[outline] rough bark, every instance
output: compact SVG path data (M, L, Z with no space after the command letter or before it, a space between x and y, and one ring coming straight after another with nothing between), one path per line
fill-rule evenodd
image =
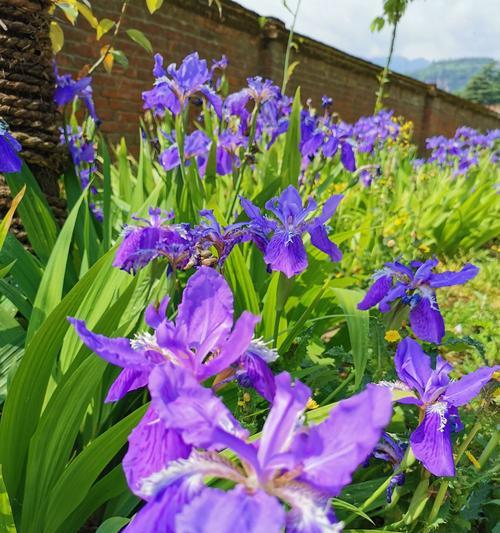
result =
M50 27L49 0L0 0L0 115L8 124L14 137L21 143L23 148L21 154L39 183L49 202L58 215L64 214L64 202L60 199L58 178L63 168L65 159L64 152L59 145L59 132L60 118L53 98L55 83L52 63L53 57L49 33ZM6 188L0 184L0 216L8 204L5 197Z

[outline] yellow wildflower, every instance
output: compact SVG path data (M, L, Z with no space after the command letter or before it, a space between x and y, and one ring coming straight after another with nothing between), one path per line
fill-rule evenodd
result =
M385 335L385 340L392 343L397 342L401 340L401 336L397 330L388 330Z
M307 402L306 407L307 409L311 410L315 409L319 407L318 403L312 398L309 398Z

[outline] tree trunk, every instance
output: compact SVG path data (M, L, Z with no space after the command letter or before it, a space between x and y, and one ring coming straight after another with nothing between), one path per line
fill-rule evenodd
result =
M63 169L64 153L59 144L59 129L60 119L53 97L55 85L55 78L52 65L53 57L49 33L50 27L49 8L51 4L50 0L0 0L0 115L10 127L12 135L23 145L21 156L27 163L58 218L64 218L64 202L60 199L58 177ZM5 189L0 183L0 210L4 211L6 203Z

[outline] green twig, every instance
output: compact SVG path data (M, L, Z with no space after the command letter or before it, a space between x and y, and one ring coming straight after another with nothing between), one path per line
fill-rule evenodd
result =
M124 0L118 20L116 23L114 32L108 45L104 53L100 57L90 68L88 72L89 75L93 73L103 62L109 54L112 48L117 36L122 22L124 17L129 0Z
M302 0L298 0L288 38L286 51L285 55L284 66L283 78L281 90L282 94L285 94L286 87L289 78L288 73L289 64L291 49L292 48L294 31L300 7L301 1ZM291 11L287 6L285 1L285 6L291 13Z

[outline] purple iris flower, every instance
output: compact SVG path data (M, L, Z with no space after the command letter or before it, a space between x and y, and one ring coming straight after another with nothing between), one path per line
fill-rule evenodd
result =
M461 431L462 427L457 408L470 402L490 380L494 372L498 371L500 367L483 367L455 381L450 379L449 374L452 369L451 365L438 356L435 368L431 368L431 359L422 349L418 342L410 338L406 338L399 343L395 357L395 363L397 374L402 383L395 385L400 390L408 390L409 396L398 399L399 403L414 404L419 406L423 414L423 419L418 427L410 436L410 444L415 457L422 462L426 469L437 476L455 476L455 469L452 450L451 432Z
M13 172L20 172L23 163L17 153L22 149L21 144L10 134L8 126L6 122L0 119L0 172L8 173Z
M250 219L250 228L253 232L253 238L257 245L264 253L264 260L272 270L281 271L289 278L302 272L307 268L308 263L307 256L302 237L307 231L310 235L312 245L327 254L332 261L341 261L342 254L338 247L329 239L326 224L334 214L343 195L332 196L324 205L320 214L311 218L307 217L317 210L317 204L311 197L304 207L301 198L296 188L290 185L283 191L281 195L266 202L265 206L268 211L272 212L276 219L272 219L262 215L261 210L250 201L244 198L240 198L241 204L245 212Z
M154 88L150 91L143 93L145 108L153 109L160 117L167 108L172 114L176 115L186 108L190 97L198 93L202 93L220 118L222 110L222 100L211 87L209 83L213 72L208 68L206 60L200 60L197 51L185 57L179 67L174 63L169 65L165 70L163 66L163 57L159 54L155 54L155 66L153 72L156 79Z
M73 102L75 98L82 99L88 110L90 115L96 123L100 122L97 116L93 99L93 93L91 85L92 81L92 77L85 77L75 81L70 74L59 75L57 67L54 62L54 69L56 80L56 87L54 95L54 100L58 106L63 106Z
M166 316L168 297L163 299L158 308L152 305L146 309L145 322L155 333L144 333L131 340L124 338L109 338L90 331L84 321L73 318L69 319L82 341L101 358L123 369L109 390L106 398L107 402L120 400L128 392L146 386L151 373L156 366L167 365L168 372L176 373L182 369L195 382L204 381L234 364L246 351L250 344L258 318L245 310L233 325L233 296L224 278L214 270L207 267L201 267L189 280L184 291L175 322L168 320ZM129 437L129 448L123 464L128 483L134 493L147 499L141 480L162 468L166 461L186 457L191 449L191 443L182 437L177 430L165 427L160 421L156 406L152 404L143 419Z
M184 142L184 158L189 165L189 159L196 158L199 170L201 175L205 173L208 154L210 149L211 141L209 137L201 130L197 130L191 134L186 136ZM159 157L160 163L166 171L170 170L177 167L181 164L181 160L178 145L174 144L161 153Z
M343 165L346 170L353 172L356 170L356 163L351 137L351 128L342 123L340 124L333 124L327 128L327 134L324 138L322 149L324 156L328 158L335 156L340 146L340 158Z
M267 102L281 98L281 93L279 89L271 80L265 79L259 76L247 79L248 87L241 90L228 96L224 103L224 116L228 117L233 116L239 116L243 124L247 127L250 115L246 108L247 104L251 99L257 105L261 105Z
M374 281L363 299L358 305L358 309L367 310L379 304L379 309L383 314L391 311L391 303L397 300L410 307L409 319L412 329L416 336L423 340L439 344L445 333L444 321L440 312L436 296L436 289L442 287L463 284L476 276L480 269L468 262L459 272L448 271L440 273L432 272L438 263L438 259L429 259L423 263L413 262L408 267L398 262L386 263L384 268L373 275Z
M165 365L155 369L150 376L149 385L153 405L166 429L178 431L184 441L194 447L189 457L167 462L163 467L142 480L141 488L148 501L127 527L127 533L191 531L238 531L242 533L278 533L282 531L301 533L316 531L341 531L341 525L336 523L331 501L351 479L353 473L372 451L392 414L391 395L386 388L370 385L363 392L338 404L324 422L315 426L304 426L303 415L312 391L300 381L294 382L286 371L276 377L276 391L273 404L258 441L250 443L248 431L241 427L231 413L211 391L200 386L191 374L180 368L177 373ZM235 487L227 491L208 487L203 483L206 478L229 480ZM239 458L239 463L230 461L215 452L229 448Z
M402 486L405 480L405 476L403 472L397 472L403 459L407 446L393 439L389 434L384 432L381 439L376 446L372 454L375 458L384 460L392 465L394 471L396 472L392 478L386 492L387 498L387 502L390 503L392 499L393 492L396 486Z
M128 272L136 272L154 260L162 257L166 258L172 268L181 269L186 266L192 254L193 244L189 227L181 224L167 224L174 217L173 213L166 213L159 209L150 208L149 212L150 218L146 219L132 217L136 220L145 224L140 226L126 226L124 233L124 238L117 251L112 265Z
M241 164L241 160L239 156L240 148L248 145L248 138L238 132L233 132L229 130L225 130L219 135L216 153L216 170L219 175L223 176L232 173L235 168L239 168Z
M333 104L333 100L332 98L325 95L323 95L321 101L321 107L325 109L331 107Z

